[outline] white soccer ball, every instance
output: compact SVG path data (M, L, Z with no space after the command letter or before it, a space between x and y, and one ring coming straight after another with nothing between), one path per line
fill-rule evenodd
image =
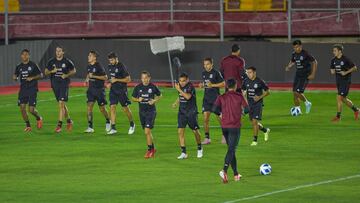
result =
M260 168L260 174L263 175L269 175L271 173L272 169L270 165L270 164L265 163L261 165Z
M300 108L296 107L292 107L290 110L290 114L293 116L298 116L302 113L301 112Z

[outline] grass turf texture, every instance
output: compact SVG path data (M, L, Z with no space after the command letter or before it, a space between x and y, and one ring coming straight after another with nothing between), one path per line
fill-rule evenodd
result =
M94 127L96 132L91 135L83 133L87 125L86 114L86 97L84 88L73 88L70 92L71 97L68 104L75 126L71 133L64 131L60 134L53 133L57 120L57 105L52 92L41 92L38 96L38 109L44 120L44 128L37 131L34 117L30 116L33 129L32 133L23 133L24 124L16 105L17 95L1 96L0 105L0 202L223 202L311 183L358 174L360 165L359 136L360 122L354 121L352 111L345 107L341 123L333 124L329 121L336 113L336 92L307 92L306 94L313 104L312 114L291 118L289 111L292 104L292 94L288 92L273 92L265 101L263 124L271 128L270 141L264 144L262 131L259 135L259 145L251 148L252 132L248 118L245 118L237 154L239 170L244 178L239 182L234 182L231 169L229 169L230 184L225 185L221 183L218 173L222 166L226 148L220 144L221 132L214 117L211 117L211 132L212 144L204 147L204 158L196 159L196 146L193 135L190 130L186 130L186 137L189 159L180 161L176 159L180 152L177 135L177 110L170 107L177 96L175 90L162 88L163 97L157 106L158 112L154 130L155 144L158 151L155 159L146 160L142 157L146 151L146 143L139 121L137 103L131 106L137 127L135 135L127 135L128 120L118 107L117 126L119 132L117 136L105 136L105 122L96 105L94 109ZM360 198L360 178L271 195L249 201L254 202L355 202ZM271 164L273 171L270 176L259 176L259 166L265 162ZM360 104L360 92L351 92L350 96L354 102ZM200 111L203 91L197 90L197 103ZM199 114L199 123L202 124L202 116Z

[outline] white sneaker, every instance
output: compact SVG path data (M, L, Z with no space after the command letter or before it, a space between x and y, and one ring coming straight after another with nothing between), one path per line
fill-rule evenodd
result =
M306 103L305 101L306 113L307 114L309 114L311 110L312 104L312 103L307 101Z
M264 140L267 141L268 141L269 138L270 128L267 128L266 132L264 134Z
M108 134L106 135L112 135L117 133L117 130L113 129L112 129L106 133Z
M188 157L188 155L184 153L180 153L182 154L178 157L176 158L180 160L183 159L187 159Z
M111 129L111 123L106 123L106 130L105 128L106 132L109 132Z
M94 129L89 127L83 132L86 133L94 133Z
M197 150L197 158L202 158L203 156L203 149L199 150Z
M134 126L130 126L129 131L128 129L128 134L131 135L135 132L135 123Z
M253 141L250 146L257 146L258 143L254 141Z

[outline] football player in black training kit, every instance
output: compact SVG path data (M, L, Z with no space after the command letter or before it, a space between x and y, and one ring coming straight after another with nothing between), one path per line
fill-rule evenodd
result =
M108 67L109 75L110 73L109 79L111 86L109 96L110 102L111 130L107 133L110 135L117 133L116 126L116 106L119 102L121 105L123 110L127 116L129 121L130 125L128 132L128 134L133 134L135 131L135 122L134 124L132 113L129 107L131 103L128 97L127 84L131 82L131 78L129 73L125 65L119 61L117 55L112 51L108 56L109 63Z
M67 131L71 131L73 126L73 122L70 117L68 107L67 109L66 103L68 100L69 87L70 81L70 77L76 73L76 70L72 61L64 56L65 52L63 47L57 45L56 50L55 57L49 60L45 69L45 75L50 75L50 80L53 91L58 102L59 111L58 122L57 126L55 130L56 133L60 133L62 129L63 118L65 117L67 122Z
M256 75L256 67L249 67L245 70L248 77L244 81L242 87L244 98L246 98L249 106L249 117L253 127L253 141L250 146L257 146L258 131L261 130L264 134L264 140L268 142L270 129L263 126L259 121L262 120L263 98L270 94L269 89L265 82Z
M161 93L157 86L150 82L151 77L149 72L143 71L141 74L141 83L134 88L132 96L132 100L139 103L139 115L142 127L146 136L146 138L148 149L144 157L145 158L154 158L156 150L154 146L153 138L151 130L153 129L155 121L156 115L156 110L155 103L157 103L161 97Z
M343 55L343 46L339 44L333 45L333 51L334 57L331 61L330 68L331 74L336 75L336 83L338 91L337 100L337 115L331 120L334 122L340 122L343 103L347 106L353 110L354 114L355 120L359 120L359 108L357 108L347 96L348 96L349 91L351 83L351 73L357 71L357 67L350 59Z
M189 76L185 73L180 74L178 83L175 84L175 87L178 92L179 96L172 106L175 108L179 105L178 120L178 131L179 141L181 149L181 153L178 159L185 159L189 156L186 151L185 140L185 129L187 124L193 132L197 143L197 158L203 158L203 149L201 143L201 137L199 129L198 120L198 111L196 101L196 93L193 84L189 80Z
M98 61L97 62L98 55L96 51L91 50L88 55L88 61L87 72L86 83L88 83L87 98L87 108L88 128L83 132L88 133L94 133L93 120L93 109L95 101L97 101L99 108L101 112L104 116L106 121L105 128L106 132L110 131L111 127L108 113L105 107L107 103L105 90L104 83L108 78L106 74L104 69Z
M294 51L292 54L291 59L289 63L284 70L290 71L291 67L295 65L296 67L296 72L294 80L293 87L294 104L301 114L300 101L303 101L305 105L307 114L311 112L312 102L308 101L304 94L305 89L309 81L314 79L317 69L317 62L315 58L302 48L302 42L299 40L295 40L293 43L293 47Z
M205 138L202 144L206 145L211 143L209 128L209 121L211 113L215 113L216 117L220 124L221 124L221 120L219 116L221 112L217 111L213 111L214 102L215 102L217 98L220 94L220 88L226 87L225 86L225 82L220 72L214 69L213 66L213 59L211 58L205 58L203 61L204 72L203 70L202 75L203 83L200 83L200 88L205 88L202 109L202 110L204 118L204 124Z
M20 89L18 95L18 103L22 117L26 124L24 131L29 132L32 130L26 109L26 105L28 104L28 109L29 113L35 117L37 121L37 129L41 129L43 124L42 119L35 107L36 107L38 87L38 80L42 78L42 74L39 68L35 63L30 60L30 54L29 50L25 49L21 51L21 63L17 65L13 77L14 81L19 79L20 83Z

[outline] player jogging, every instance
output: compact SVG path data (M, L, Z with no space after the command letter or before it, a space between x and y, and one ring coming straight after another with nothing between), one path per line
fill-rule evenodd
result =
M154 146L153 138L151 130L153 129L155 121L156 115L156 109L155 104L159 101L161 97L161 93L157 86L150 82L151 77L149 72L143 71L141 74L141 83L134 88L132 96L132 100L139 103L139 115L142 127L146 136L146 138L148 149L144 157L145 158L153 158L155 154L156 150Z
M26 109L26 105L28 104L28 109L29 113L35 117L37 121L37 128L41 130L43 122L42 118L39 114L36 108L37 97L38 87L38 80L42 78L42 74L37 64L36 64L30 60L30 52L27 48L21 51L21 63L17 65L13 77L14 81L19 79L20 83L20 89L18 95L18 106L20 107L20 111L22 115L22 117L26 124L24 131L29 132L32 130Z
M359 108L357 108L347 96L349 92L351 83L351 73L357 71L357 67L350 59L343 55L343 49L344 51L343 45L337 44L333 46L333 51L334 57L331 61L330 68L331 74L335 75L336 79L336 83L338 92L337 99L337 112L336 116L331 120L334 122L340 122L343 103L347 106L353 110L354 114L355 120L359 120Z

